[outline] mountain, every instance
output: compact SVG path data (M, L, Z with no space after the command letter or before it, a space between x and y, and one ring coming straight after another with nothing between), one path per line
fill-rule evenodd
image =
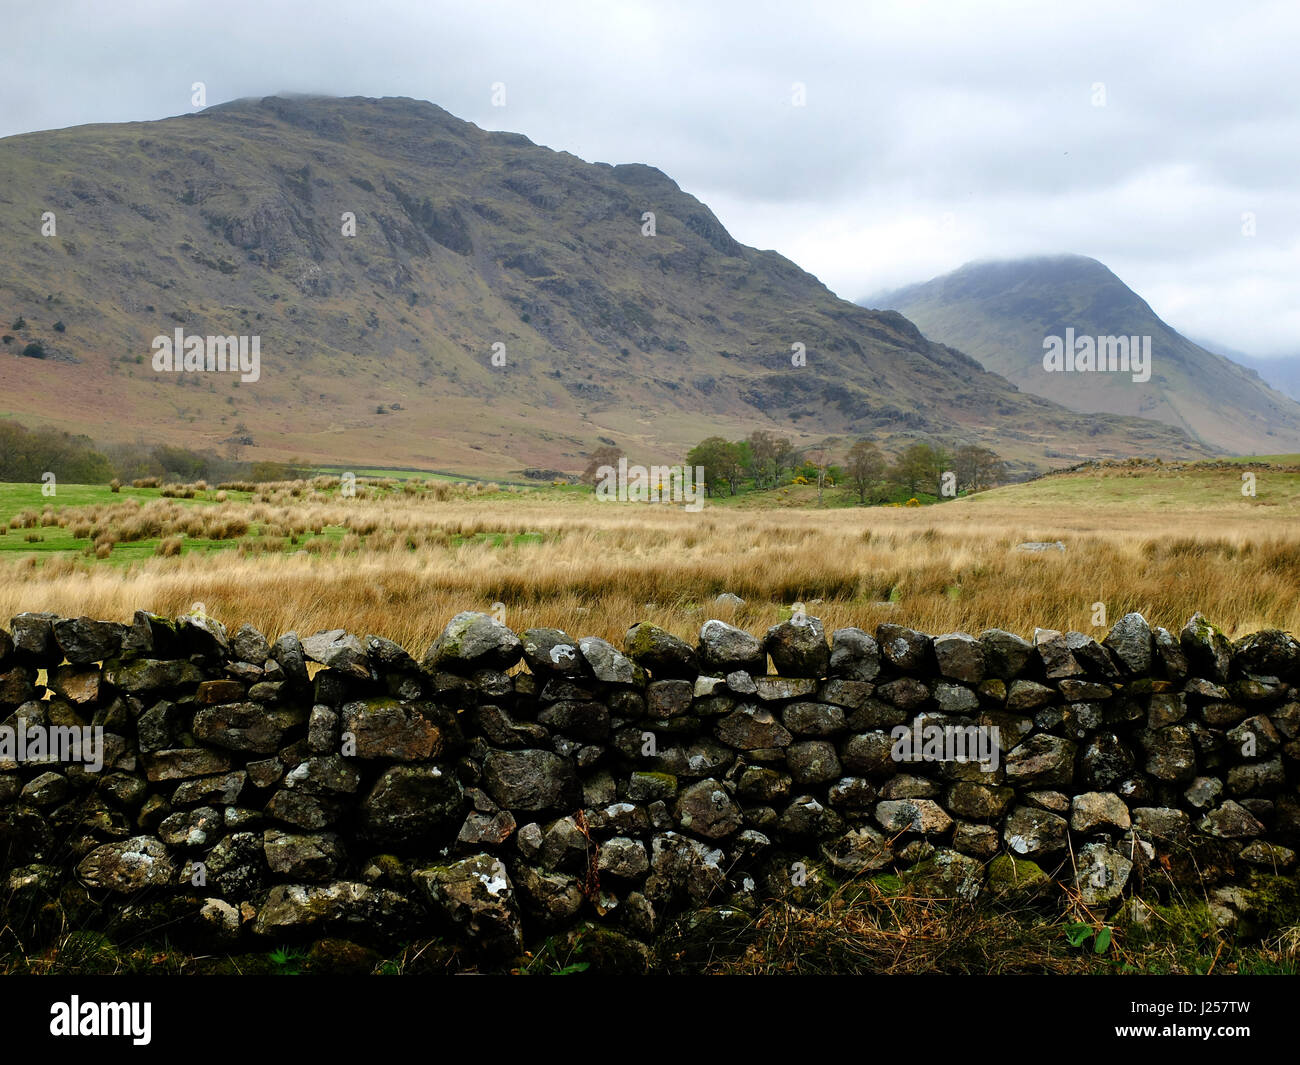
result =
M135 439L238 450L243 457L500 474L532 467L577 471L600 442L613 440L642 460L679 461L700 438L778 428L803 444L831 434L873 436L887 445L926 433L987 444L1022 470L1092 455L1200 456L1205 449L1159 423L1120 417L1084 417L1015 388L959 351L927 339L903 316L846 303L785 257L738 244L708 208L651 165L590 163L514 134L484 131L429 103L390 98L267 97L153 122L78 127L0 139L0 315L13 324L0 351L0 414L86 433L100 441ZM152 363L154 337L256 336L261 375L157 372ZM792 366L792 345L804 345L806 366ZM655 235L642 235L646 212L654 212Z
M1161 320L1144 301L1100 262L1083 256L1062 256L970 263L949 274L864 301L899 311L918 324L925 336L961 349L1024 390L1083 412L1137 415L1177 427L1205 443L1234 453L1295 451L1300 447L1300 404L1265 385L1258 375L1186 339ZM1046 337L1066 338L1068 328L1080 337L1150 337L1149 381L1132 372L1049 372L1044 365Z
M1205 349L1215 351L1241 366L1253 371L1270 387L1300 402L1300 356L1264 357L1250 355L1211 341L1196 338L1195 342Z

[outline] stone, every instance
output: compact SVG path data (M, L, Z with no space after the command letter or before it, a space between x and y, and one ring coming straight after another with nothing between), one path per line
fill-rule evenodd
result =
M1000 817L1010 808L1016 796L1013 788L982 785L970 782L957 782L948 789L945 804L948 810L960 817L976 820L988 820Z
M759 699L766 702L804 699L818 693L818 682L812 678L767 676L754 678L755 693ZM847 682L832 681L828 684L842 684Z
M252 930L259 936L276 938L301 935L313 929L346 926L382 931L399 928L409 923L413 914L409 902L396 892L359 882L342 880L324 884L278 884L272 887L267 900L257 912Z
M823 703L803 702L795 702L786 705L782 711L782 719L785 726L792 734L821 737L831 736L844 731L847 726L844 712L840 707Z
M55 641L69 663L75 666L84 666L110 659L119 654L125 629L123 625L83 617L75 619L60 619L53 622L52 629Z
M602 742L608 738L610 729L610 716L608 708L602 703L591 700L566 700L553 703L543 709L537 717L540 724L571 739L586 742Z
M147 779L152 782L180 780L226 773L232 768L229 756L223 753L200 748L178 748L155 751L144 759Z
M1158 780L1169 782L1190 781L1196 774L1196 752L1191 733L1183 725L1172 725L1161 729L1142 731L1138 737L1146 756L1145 768L1147 773Z
M253 702L226 704L202 708L194 716L193 731L196 738L212 745L234 751L261 754L272 754L283 745L287 730L306 721L308 714L304 709L290 707L269 709Z
M881 776L893 773L897 768L897 763L893 756L895 741L889 734L881 731L874 731L851 736L843 744L841 750L841 764L850 772L863 773L869 776Z
M974 691L962 685L941 682L935 685L933 696L935 704L940 711L950 713L969 713L979 708L979 700Z
M971 902L976 900L982 891L985 877L983 865L977 860L955 849L941 847L907 873L905 881L918 895Z
M652 873L644 892L651 901L666 901L676 895L683 894L698 903L704 901L726 888L726 875L722 867L725 856L722 850L672 831L668 831L652 836L650 861Z
M296 834L268 828L263 835L263 844L267 865L273 873L298 881L323 881L335 876L346 858L339 837L333 833Z
M1089 833L1104 831L1122 832L1132 827L1129 809L1117 794L1106 792L1089 792L1076 795L1071 804L1070 829L1076 832Z
M649 863L645 846L641 841L626 837L616 836L599 845L598 872L628 880L638 879L648 871Z
M1034 711L1050 703L1056 696L1056 692L1051 688L1034 681L1023 679L1016 679L1010 684L1007 697L1007 709L1013 712L1022 713Z
M514 832L517 826L513 816L509 811L501 810L494 813L480 812L471 812L466 818L457 836L458 845L471 849L480 849L485 846L494 847L505 843Z
M1296 852L1287 847L1255 840L1242 849L1240 857L1249 864L1269 869L1275 872L1290 869L1296 862Z
M898 625L886 623L877 627L876 639L884 658L897 669L907 672L917 672L923 669L927 661L930 645L930 637L915 630Z
M648 622L641 622L632 626L625 635L624 644L625 653L634 661L651 672L656 679L672 678L693 680L698 670L695 652L688 644L659 627Z
M1220 683L1228 681L1231 661L1229 641L1225 635L1208 621L1200 612L1196 612L1180 633L1179 643L1191 669L1199 675Z
M185 805L201 803L218 803L222 805L232 805L236 803L248 776L247 771L240 770L221 774L184 781L176 787L171 800L174 805Z
M262 666L271 655L271 648L264 635L250 624L244 623L230 639L230 647L238 660Z
M1064 818L1047 810L1026 806L1019 806L1008 816L1003 831L1003 838L1008 850L1017 855L1028 856L1046 855L1062 850L1066 845L1068 824Z
M556 925L571 919L579 912L585 900L581 883L577 877L563 872L545 870L531 865L520 863L514 868L512 876L520 906L525 913L547 925Z
M495 802L504 808L529 813L576 808L581 802L582 790L572 763L552 752L534 749L517 751L492 751L485 760L483 770L484 786Z
M889 800L878 803L875 812L876 821L888 832L915 832L927 835L942 835L952 827L954 821L943 808L931 800L924 799Z
M872 683L834 678L825 682L818 691L818 697L820 701L839 706L850 711L859 710L866 706L875 689ZM763 691L760 685L759 696L763 698Z
M1260 630L1243 637L1232 646L1232 653L1240 668L1246 673L1288 679L1294 677L1300 669L1300 643L1289 633L1278 630Z
M22 787L21 794L22 800L41 808L57 805L67 797L69 790L68 778L56 772L44 772L33 778Z
M183 848L203 848L220 836L223 825L223 816L218 810L209 806L178 811L164 818L157 828L157 834L162 841L172 847Z
M744 696L749 695L756 696L758 689L754 680L747 671L736 670L726 676L726 686L733 693Z
M1165 694L1153 694L1150 698L1148 716L1148 727L1154 729L1160 728L1177 723L1186 715L1187 709L1185 699L1180 693L1169 693Z
M422 664L427 672L445 670L455 673L468 673L480 668L491 668L505 671L519 661L523 653L521 641L511 630L491 615L473 612L463 612L456 615L430 647Z
M389 697L374 697L348 703L342 707L340 720L342 733L350 735L355 745L350 755L362 759L381 758L398 761L420 761L436 756L441 749L442 739L439 729L425 714L419 704L409 706Z
M860 629L851 627L835 630L832 634L832 643L829 664L829 676L837 679L860 682L870 682L879 674L881 666L879 646L871 635Z
M634 771L629 778L627 796L629 800L636 802L673 799L676 795L678 785L676 776L670 774L658 772Z
M777 673L785 676L803 678L821 678L826 676L829 669L830 651L821 619L806 615L797 615L787 621L769 628L764 639L764 648L771 659Z
M1007 754L1005 765L1006 776L1009 782L1023 786L1054 787L1068 787L1073 783L1074 764L1076 745L1069 740L1044 734L1034 734Z
M187 688L203 681L203 673L192 662L180 660L166 660L138 659L126 663L116 660L104 664L103 677L108 684L120 690L134 694L169 689Z
M810 740L792 743L786 751L786 762L795 783L799 785L817 784L840 778L842 774L842 768L834 745L826 740Z
M606 683L644 687L647 680L645 670L607 641L593 637L583 637L578 642L578 648L596 680Z
M715 779L705 779L686 788L678 799L676 809L678 823L683 830L710 840L721 840L742 828L743 820L740 809L720 782Z
M715 735L723 743L738 750L749 751L787 747L792 741L792 735L769 710L754 705L746 704L739 707L732 713L719 720L714 729Z
M205 706L226 703L233 703L241 701L245 698L246 690L244 685L233 679L224 678L222 679L206 680L200 683L196 689L195 696L198 703Z
M1190 828L1190 817L1183 811L1167 807L1133 807L1132 812L1133 826L1141 833L1165 840L1175 840L1184 837Z
M1079 758L1080 783L1093 790L1106 790L1129 776L1136 764L1133 753L1113 731L1093 735L1084 746Z
M1256 798L1272 795L1284 790L1286 786L1286 776L1281 757L1277 756L1269 760L1234 766L1229 770L1227 781L1228 791L1234 796L1240 798L1247 797Z
M991 858L997 853L1000 843L997 829L990 825L958 822L954 828L953 839L953 848L962 853L986 860Z
M873 807L879 797L877 790L869 781L861 777L850 776L842 778L828 789L828 802L833 806L846 808L852 810L867 810ZM783 798L788 794L788 790L775 798Z
M1150 673L1154 655L1154 642L1150 625L1140 613L1132 612L1119 619L1111 628L1107 636L1102 642L1127 673L1145 676Z
M158 840L150 836L137 836L123 841L101 845L90 852L77 866L77 875L88 887L108 890L121 894L133 894L146 888L166 886L173 882L176 870L166 847Z
M934 637L932 644L940 672L943 676L968 684L978 685L985 677L985 658L983 645L973 636L959 631Z
M26 612L14 616L10 622L10 632L15 655L20 661L43 665L56 665L63 655L54 640L53 623L59 619L57 614L45 612Z
M100 671L95 669L86 669L74 666L64 666L55 671L49 679L49 685L56 695L77 707L87 706L96 703L100 695Z
M653 680L646 689L646 712L651 719L666 719L676 717L689 713L694 693L694 687L691 681L680 679Z
M717 619L710 619L701 627L697 653L702 668L706 670L718 670L724 675L735 670L741 670L754 674L766 674L766 655L759 640L743 630Z
M315 754L327 754L339 748L340 738L340 714L328 706L317 704L312 707L308 723L308 748Z
M839 872L850 875L878 871L886 868L892 863L893 855L883 835L870 826L862 825L850 830L839 836L819 844L819 851L826 862Z
M1084 905L1099 906L1113 902L1121 897L1133 868L1133 862L1118 850L1104 843L1094 841L1081 848L1078 855L1075 886Z
M985 675L1008 681L1017 678L1025 668L1033 651L1033 644L1017 635L1000 629L989 629L982 632L978 638L984 653Z
M1039 628L1035 630L1034 644L1046 675L1050 680L1081 675L1084 671L1070 648L1067 635L1058 631Z
M1197 825L1198 830L1219 838L1234 839L1255 837L1264 833L1264 826L1248 811L1233 800L1227 800L1220 807L1206 815Z
M436 766L397 765L384 770L360 806L363 832L371 839L382 844L410 849L419 849L447 840L460 824L464 798L462 786L455 777Z
M994 858L988 867L987 886L994 895L1031 897L1052 888L1052 880L1033 860L1023 859L1004 853Z

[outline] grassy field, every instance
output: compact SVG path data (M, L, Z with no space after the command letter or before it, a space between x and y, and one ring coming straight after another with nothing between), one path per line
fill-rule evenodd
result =
M55 498L42 498L39 485L0 485L0 618L28 609L126 620L138 607L176 615L197 602L231 627L249 621L269 634L337 627L388 636L420 652L455 612L502 603L510 626L552 625L618 641L633 622L647 618L688 639L713 615L758 631L788 616L797 601L832 627L896 621L934 632L1002 627L1028 635L1036 625L1102 634L1106 621L1139 609L1154 623L1177 628L1198 608L1235 636L1267 626L1300 631L1300 473L1257 471L1254 496L1243 495L1240 475L1232 469L1118 466L1049 477L931 506L857 507L843 488L831 489L818 509L815 487L797 486L717 500L695 514L673 505L599 503L580 487L519 489L432 480L360 482L356 498L344 498L332 479L259 487L254 492L198 490L192 499L162 498L162 490L60 485ZM1020 542L1060 540L1065 551L1024 552ZM722 591L747 600L739 609L713 604Z

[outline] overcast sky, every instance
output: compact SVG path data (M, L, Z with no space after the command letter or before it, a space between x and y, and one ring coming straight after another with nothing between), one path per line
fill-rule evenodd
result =
M592 161L651 163L710 205L737 240L784 253L849 300L940 274L973 259L1074 251L1101 259L1181 332L1255 355L1300 354L1300 221L1299 4L1243 0L982 2L639 2L336 0L289 3L272 0L0 0L8 48L0 68L0 136L85 123L161 118L191 110L191 84L204 81L209 104L285 91L426 98L486 128L511 130ZM505 85L505 107L492 106L493 83Z

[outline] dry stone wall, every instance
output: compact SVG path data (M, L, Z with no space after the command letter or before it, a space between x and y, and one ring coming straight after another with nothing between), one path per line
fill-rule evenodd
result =
M556 931L594 923L646 944L681 913L719 901L741 906L793 893L809 879L902 874L913 889L968 901L1052 876L1102 913L1156 882L1216 891L1225 920L1257 874L1293 878L1300 817L1300 646L1289 634L1265 630L1232 643L1198 614L1176 635L1130 613L1100 643L1081 633L927 635L896 625L825 632L819 619L798 616L758 637L716 619L706 622L694 647L645 622L629 629L623 647L546 628L516 633L486 614L458 614L419 662L390 640L338 631L268 640L247 625L232 634L205 615L169 620L140 611L130 625L25 613L0 632L0 860L8 925L36 938L70 926L223 945L274 943L331 935L380 944L443 934L487 955L510 956Z

